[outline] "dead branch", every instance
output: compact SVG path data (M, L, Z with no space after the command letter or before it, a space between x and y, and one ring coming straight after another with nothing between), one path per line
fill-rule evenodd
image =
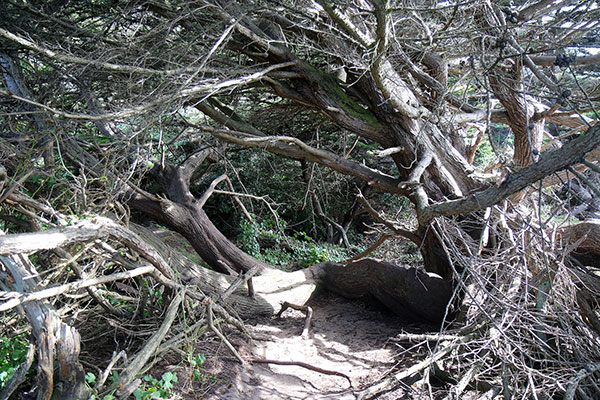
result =
M81 221L71 226L51 229L40 232L0 236L0 254L28 253L40 250L47 250L73 243L90 241L105 237L113 237L146 257L150 263L154 265L159 272L171 279L174 275L171 268L157 252L134 233L119 225L107 218L101 217L97 217Z
M118 353L113 352L113 356L111 360L107 366L99 377L94 389L98 392L102 391L104 384L108 378L109 375L115 364L121 359L124 359L123 364L127 366L127 356L126 351L122 350Z
M165 317L159 329L149 338L144 346L136 355L125 369L120 373L118 380L111 385L109 390L116 390L119 395L129 383L131 383L150 358L154 355L155 351L158 347L170 329L177 315L179 307L185 296L185 291L181 291L175 295L166 312Z
M49 305L41 301L31 301L23 304L23 310L32 328L33 333L37 340L38 356L38 366L39 398L50 399L54 393L62 398L69 399L88 398L89 391L85 383L83 368L78 360L80 349L80 336L76 330L63 322L56 311ZM0 262L12 277L10 285L14 291L24 293L33 291L38 282L36 269L27 257L19 256L0 256ZM54 375L55 357L58 362L57 386L54 385ZM0 280L0 287L5 287L4 283Z
M113 274L96 278L87 279L69 283L31 293L11 292L3 292L0 297L11 298L10 300L5 300L0 306L0 311L6 311L13 308L28 302L40 300L62 294L77 291L77 290L110 282L127 279L146 274L151 274L156 271L155 266L140 267L131 271Z
M380 235L376 242L360 253L345 260L340 262L340 263L345 265L349 263L366 257L376 250L379 246L385 242L389 238L394 236L389 234L385 233Z
M214 321L213 312L213 301L208 297L204 302L207 308L208 321L208 325L209 329L219 337L232 352L236 358L241 362L239 363L245 364L245 360L241 357L235 348L231 344L227 339L218 329L215 325Z
M363 205L368 213L375 219L383 224L389 229L396 234L403 237L407 238L415 243L420 244L421 240L415 233L410 231L398 228L391 222L385 219L376 211L373 208L363 195L361 191L359 190L356 196L357 200Z
M387 378L376 384L362 391L358 392L357 399L360 400L370 397L387 390L391 388L396 384L400 382L404 379L412 376L442 359L449 353L459 345L456 344L454 345L450 345L438 350L431 356L424 360L401 372L395 374L391 377Z
M579 384L583 379L593 374L600 369L600 363L596 363L594 364L588 365L583 369L577 372L577 374L572 381L569 386L565 394L564 400L572 400L575 398L575 394Z
M244 274L240 274L236 280L232 282L229 288L219 296L219 301L224 301L241 285L249 281L259 270L259 266L254 266Z

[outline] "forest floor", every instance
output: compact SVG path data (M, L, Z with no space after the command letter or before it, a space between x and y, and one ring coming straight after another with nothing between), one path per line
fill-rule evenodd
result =
M246 322L253 341L233 330L224 332L244 359L274 360L300 362L327 370L341 372L350 378L352 385L342 376L324 374L298 365L278 365L270 363L248 363L243 366L217 337L200 337L195 346L195 353L206 356L206 361L199 369L203 378L199 381L194 379L193 370L179 359L165 360L156 367L155 377L167 370L176 371L179 379L174 391L183 399L240 399L244 400L275 399L355 399L357 391L372 384L388 373L416 363L419 351L407 350L392 339L402 332L420 333L437 330L435 326L425 325L392 314L378 305L344 299L330 293L319 293L309 303L314 312L308 338L301 337L305 316L303 312L289 309L279 318ZM405 386L383 395L378 399L407 399L430 398L429 393L423 398L420 388Z

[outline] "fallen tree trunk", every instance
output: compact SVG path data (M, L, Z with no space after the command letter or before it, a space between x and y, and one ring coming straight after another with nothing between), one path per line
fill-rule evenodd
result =
M273 315L284 300L296 304L303 304L310 298L318 283L322 283L324 288L349 298L375 298L396 313L417 315L433 321L439 321L443 317L452 292L451 284L441 278L433 277L414 268L407 268L371 259L365 259L345 265L329 262L314 265L305 270L286 272L271 268L253 279L255 297L248 296L245 288L238 288L225 301L242 316ZM59 236L65 240L57 240L52 244L56 246L111 236L130 244L137 243L136 249L152 249L150 261L156 269L169 275L178 276L184 285L194 285L207 295L217 297L231 285L235 277L201 267L174 251L148 229L136 225L132 225L137 234L105 218L95 218L81 221L73 226L51 229L33 234L17 234L0 237L0 254L28 252L48 248L49 239ZM79 289L83 286L74 284L56 292L61 293ZM37 246L28 240L33 235L38 239ZM77 238L77 232L85 232L81 237ZM23 298L37 298L31 295Z
M376 299L396 314L421 317L431 321L438 322L442 320L453 291L451 283L441 278L430 275L415 268L409 268L371 259L364 259L344 265L339 263L327 262L314 265L304 270L292 272L285 272L273 268L263 271L262 275L254 277L255 298L248 297L245 289L239 288L228 298L228 302L243 318L259 315L273 315L284 301L302 305L309 299L318 285L344 297L354 299ZM184 282L198 286L201 290L210 296L215 296L226 290L235 278L199 266L183 256L173 251L152 232L136 224L133 229L161 253L169 254L171 266L180 275Z
M375 298L395 313L416 315L437 323L442 320L452 293L452 286L448 281L430 276L414 268L405 268L392 264L369 259L353 262L346 265L331 263L317 264L304 271L289 273L281 272L241 251L213 225L202 208L206 194L199 200L189 190L191 174L207 156L207 150L202 150L178 166L155 166L152 174L168 193L170 200L158 199L137 195L130 198L129 203L141 211L165 223L182 234L192 245L209 265L220 271L247 271L252 268L258 268L263 275L253 279L260 304L261 299L271 306L267 309L258 304L251 305L246 297L232 299L237 302L236 309L247 308L255 312L272 314L279 304L285 301L297 304L304 304L313 292L317 280L323 283L325 288L349 298ZM214 277L207 277L207 271L199 271L197 267L183 265L179 272L208 292L226 290L223 284L217 288L203 288L202 282L218 282ZM168 201L168 207L163 204Z
M321 266L323 283L326 289L348 298L375 298L395 313L422 317L433 322L441 322L445 316L447 307L453 293L453 289L450 282L439 277L433 276L414 268L408 268L372 259L364 259L344 265L333 263L325 263Z

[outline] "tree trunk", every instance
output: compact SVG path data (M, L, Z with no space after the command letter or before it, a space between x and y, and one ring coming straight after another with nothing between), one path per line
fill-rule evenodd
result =
M514 149L513 162L514 166L519 168L527 166L536 161L541 149L545 119L536 117L541 110L536 109L537 102L532 99L528 99L521 82L522 66L520 62L515 61L511 69L507 70L498 67L489 75L490 85L496 96L505 108L508 115L508 123L514 135Z
M189 188L191 176L198 166L212 153L208 150L204 150L193 155L178 167L167 165L163 167L157 164L150 173L166 191L170 200L160 198L146 194L134 193L127 199L130 205L182 234L190 243L203 260L214 269L221 272L246 271L257 265L263 271L272 268L268 265L242 251L219 231L210 220L202 208L204 199L195 198Z
M324 288L347 298L376 299L397 314L421 317L434 322L439 322L445 314L448 303L452 294L452 286L450 282L424 273L415 268L407 268L392 264L371 259L364 259L346 265L329 262L320 263L303 270L292 272L286 272L274 269L265 270L262 275L252 278L256 296L251 299L243 288L237 289L226 301L244 318L260 315L273 315L283 301L298 304L305 304L319 284ZM132 224L132 228L158 251L170 259L170 263L184 282L195 285L208 295L217 297L231 284L233 277L200 267L170 248L148 229Z
M181 234L187 239L198 254L210 267L218 271L227 273L233 271L247 271L253 267L258 265L262 271L272 268L244 252L222 234L210 220L202 208L191 202L183 204L163 199L151 200L141 196L137 196L129 200L129 204L136 209L143 212L177 232Z
M581 222L559 229L557 233L559 238L563 241L564 248L569 250L570 255L585 265L597 266L600 255L600 221L596 220L590 220Z
M236 297L235 309L249 308L256 312L271 312L276 305L283 301L304 303L310 296L318 280L322 280L325 288L349 298L373 297L398 314L418 315L432 321L441 321L452 292L451 284L441 278L434 278L413 268L407 269L388 263L383 263L368 259L344 265L329 262L315 265L306 270L289 273L278 271L248 255L235 246L215 227L202 209L200 202L190 194L186 183L181 177L184 166L157 169L154 174L167 191L172 200L152 200L138 196L129 201L131 205L164 223L184 236L191 243L203 260L218 271L227 272L229 268L238 271L246 271L255 266L260 266L264 276L256 277L253 281L259 304L253 305L245 298ZM431 232L422 246L428 249L423 254L433 272L445 277L449 269L445 254L435 236ZM183 276L207 290L203 280L222 283L208 290L215 293L226 289L226 282L210 273L211 277L207 279L206 272L201 273L202 277L197 275L197 268L195 273L181 272Z
M444 318L453 290L451 283L439 277L432 276L413 268L406 268L393 264L372 259L364 259L345 265L334 263L325 263L314 268L322 268L320 272L325 288L348 298L375 298L395 313L405 315L419 316L433 322L440 322Z

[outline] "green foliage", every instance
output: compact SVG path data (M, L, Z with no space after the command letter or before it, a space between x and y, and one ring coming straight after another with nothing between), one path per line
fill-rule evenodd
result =
M102 395L95 393L93 389L92 390L93 392L88 400L114 400L117 398L111 393ZM86 372L85 377L86 382L91 389L92 385L96 383L97 379L96 375L91 372ZM111 371L111 375L108 377L108 381L112 383L116 382L120 375L115 371Z
M86 382L91 385L92 384L96 383L96 378L95 374L91 373L92 372L87 372L85 376Z
M240 222L240 233L238 237L238 243L242 250L255 257L261 257L261 249L258 240L260 234L268 237L278 243L286 237L282 230L286 228L286 224L276 213L276 216L270 215L257 221L258 219L256 215L252 215L253 221L248 221L248 219L242 218Z
M102 397L98 395L94 394L92 394L89 399L90 400L115 400L116 398L114 395L110 394L102 396Z
M238 238L238 243L241 249L262 261L275 266L294 264L300 268L304 268L323 261L340 261L349 257L346 249L327 243L319 244L304 231L295 232L290 237L281 230L286 226L285 221L279 219L279 225L274 218L266 218L257 223L255 215L253 223L244 218L240 223L241 232ZM273 244L262 249L259 241L263 240Z
M293 235L304 240L297 240L293 248L293 255L300 268L305 268L311 265L326 261L332 261L334 262L341 261L348 258L347 250L338 246L326 243L319 244L315 242L303 232Z
M24 191L32 197L41 196L41 195L51 197L53 206L60 208L61 205L72 202L73 194L69 185L71 177L71 172L57 168L51 176L50 174L33 172L24 186Z
M260 225L253 221L248 221L247 219L243 218L240 223L240 233L238 237L238 243L241 249L245 252L255 257L260 256L260 246L258 242L258 236L260 232Z
M94 393L90 396L89 400L113 400L117 398L115 396L111 394L107 394L103 396ZM86 383L90 386L96 383L97 380L96 375L90 372L87 372L85 375ZM114 380L115 375L112 376L113 380Z
M206 358L204 354L195 354L197 355L188 354L188 362L191 368L192 368L192 372L193 380L202 383L213 382L218 380L217 376L213 374L208 375L203 373L200 368L205 362Z
M295 259L293 254L281 248L277 247L261 249L261 252L258 258L265 262L274 266L281 266L291 264Z
M148 292L149 297L152 301L154 303L159 307L162 307L163 303L162 289L161 286L151 286L150 282L148 280L144 280L144 290Z
M25 333L11 337L3 336L0 337L0 388L5 386L12 377L18 368L25 359L28 350L29 344L25 337Z
M495 159L495 155L489 141L485 141L480 144L477 150L474 160L474 164L477 166L486 166Z
M471 82L465 83L456 83L451 86L451 90L452 94L458 97L469 96L477 93L480 89L479 87ZM454 82L449 82L452 83Z
M169 371L163 374L160 379L156 379L150 374L145 375L143 379L144 382L141 387L135 390L133 394L136 400L145 400L157 398L160 399L165 399L170 397L174 386L173 384L178 382L177 373Z
M326 229L320 224L314 224L312 204L306 198L307 189L317 192L324 213L334 218L339 218L343 212L349 209L354 201L354 182L351 178L316 165L307 165L308 173L312 178L308 189L301 164L297 161L253 149L241 149L240 151L228 153L228 165L224 165L213 171L193 192L199 196L219 173L227 173L232 179L237 191L263 196L272 204L276 204L278 216L294 229L308 232L317 241L324 239L326 235ZM211 196L205 206L205 210L215 225L227 236L238 236L240 218L239 207L230 200L221 196ZM348 134L341 137L327 121L319 125L319 145L306 138L309 144L340 153L348 151L353 144L356 136ZM249 211L261 218L271 218L271 211L260 202L248 202L244 202ZM301 132L315 124L315 118L304 121L298 121L304 114L295 116L292 121L279 117L278 122L287 121ZM279 132L279 128L276 124L272 130L283 135L289 134L289 128ZM312 137L315 127L302 135ZM361 154L367 150L360 148ZM243 186L236 182L243 182Z
M385 206L385 208L395 213L397 217L407 217L409 212L412 207L410 200L406 197L395 194L389 193L383 193L380 198L379 202Z

